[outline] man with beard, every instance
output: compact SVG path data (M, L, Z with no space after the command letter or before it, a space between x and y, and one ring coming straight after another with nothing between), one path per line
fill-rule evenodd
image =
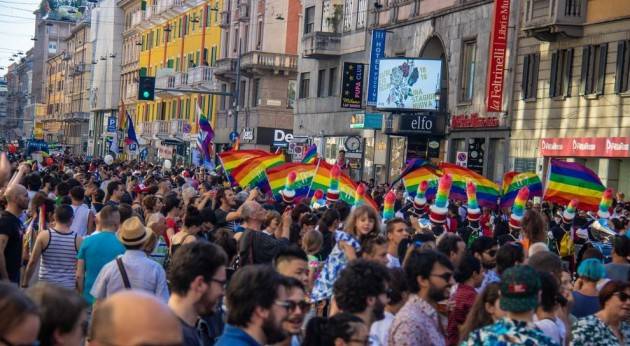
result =
M184 340L183 345L190 346L212 345L214 340L210 340L207 334L201 333L196 327L199 317L211 315L215 310L223 295L226 282L226 270L227 256L221 248L208 242L193 242L181 246L173 257L169 269L168 277L171 289L171 294L168 304L171 309L179 319L183 329Z
M495 239L491 238L492 237L481 236L472 243L470 250L474 257L476 257L481 263L485 271L485 276L481 285L477 290L477 292L481 292L489 284L495 282L499 282L500 278L495 269L496 265L496 256L498 249L498 245Z
M301 335L303 323L306 315L309 311L310 305L306 300L306 297L304 285L299 280L292 277L287 277L284 284L287 291L288 315L282 326L285 332L289 336L284 340L276 344L276 346L297 346L301 345L302 335Z
M447 299L451 287L454 283L453 276L453 266L447 257L441 253L430 250L420 251L414 250L409 255L404 265L404 269L410 290L410 297L395 317L390 330L388 342L389 346L404 345L425 345L444 346L446 338L445 330L437 310L437 302Z
M384 319L385 306L388 302L387 291L387 283L390 279L388 270L384 265L373 261L359 259L349 263L347 267L343 269L333 287L333 295L337 306L341 311L351 313L362 319L369 329L372 323Z
M291 303L287 301L288 297L285 285L286 278L279 274L269 266L263 265L248 265L238 270L231 279L226 291L227 315L227 323L222 336L218 339L217 346L255 346L273 344L284 340L287 336L282 327L283 322L287 319Z
M17 284L20 282L20 272L22 253L22 235L24 226L20 219L23 212L29 208L29 201L27 189L21 185L17 184L7 188L4 195L8 204L5 209L0 215L0 280L8 280Z

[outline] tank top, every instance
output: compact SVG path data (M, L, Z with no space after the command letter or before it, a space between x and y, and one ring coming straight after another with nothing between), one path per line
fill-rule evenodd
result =
M80 236L85 237L87 233L87 227L90 210L84 203L79 206L72 206L74 214L73 221L70 229Z
M42 253L40 263L39 280L55 284L59 286L71 289L75 289L76 259L77 255L76 240L77 234L73 231L66 234L58 232L51 228L48 230L50 239L48 244Z

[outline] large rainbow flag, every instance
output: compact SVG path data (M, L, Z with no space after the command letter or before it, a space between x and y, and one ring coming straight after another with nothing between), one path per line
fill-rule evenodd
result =
M325 161L321 159L314 175L311 189L313 194L315 190L320 189L327 192L330 182L331 171L333 166ZM356 187L356 183L345 174L342 171L339 180L339 187L340 195L339 199L351 205L355 204L354 203Z
M228 151L220 153L218 155L225 171L229 174L237 167L246 161L257 157L264 156L273 155L267 151L259 150L240 150L238 151Z
M504 174L501 195L500 208L511 208L518 193L521 188L527 186L529 190L529 198L531 199L537 196L542 198L542 183L539 177L533 172L524 172L522 173L511 171Z
M285 162L283 153L272 154L268 154L263 156L259 156L248 160L232 170L230 173L235 182L243 188L250 187L250 188L259 187L262 191L266 192L270 191L266 171L268 169L282 164Z
M291 171L295 172L297 176L295 186L296 195L295 196L296 201L307 197L310 194L308 190L315 172L316 165L294 162L289 163L285 163L269 169L267 169L266 173L273 196L277 201L281 201L281 197L280 193L285 187L286 178ZM311 190L311 195L313 194L315 190Z
M544 194L544 200L564 205L568 205L571 200L575 199L579 201L579 208L588 211L597 211L605 187L597 175L591 170L582 164L557 160L551 160L546 190Z

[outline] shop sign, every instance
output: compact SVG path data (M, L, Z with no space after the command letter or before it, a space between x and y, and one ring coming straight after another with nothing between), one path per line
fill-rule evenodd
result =
M467 167L468 163L468 153L463 151L460 151L456 152L456 160L455 162L457 166L466 167Z
M540 153L542 156L565 157L630 157L630 137L599 137L597 138L551 138L541 139L540 144Z
M451 117L451 128L455 129L468 128L485 128L498 127L500 126L500 122L498 117L482 117L477 113L473 113L469 115L462 114L460 115L455 115Z
M428 143L427 156L431 158L437 158L439 157L440 149L440 142L436 140L430 140Z
M468 138L468 156L467 167L472 170L480 174L483 174L483 169L485 153L484 146L485 142L485 138Z
M341 106L343 108L359 109L362 107L363 89L364 64L360 63L354 63L344 62L343 72Z
M370 64L367 103L368 105L375 106L377 102L378 86L379 65L380 61L384 56L385 48L386 30L379 29L375 29L372 33Z
M253 141L254 139L254 129L252 128L244 128L242 132L241 138L245 141Z
M289 143L293 140L293 134L291 129L278 129L259 127L257 129L256 140L256 144L267 145L272 145L278 147L287 147Z
M165 145L159 145L158 148L158 157L162 159L171 159L173 156L173 151L174 153L173 147Z
M506 56L508 33L508 29L510 10L510 0L494 0L494 7L493 22L490 47L489 69L487 84L486 110L489 112L502 112L502 102L504 83L504 74L506 63Z
M445 118L446 117L427 112L413 112L409 113L394 113L395 117L394 119L393 130L394 133L407 133L420 134L443 135L445 130Z
M383 117L381 113L359 113L357 114L353 114L352 116L350 128L357 129L382 129L382 117Z

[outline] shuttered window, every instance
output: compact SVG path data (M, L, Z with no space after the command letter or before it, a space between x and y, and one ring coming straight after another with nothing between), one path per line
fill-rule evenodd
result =
M573 58L573 49L564 49L558 50L552 53L550 76L550 80L549 97L569 97L571 94L571 82Z
M616 68L615 91L617 93L624 93L630 91L630 40L618 41L617 59Z
M583 47L582 54L581 80L580 85L580 95L590 95L594 94L599 95L603 95L604 91L608 45L606 43L598 45L594 45Z
M538 74L540 60L540 56L538 53L524 55L523 70L522 80L521 83L522 93L521 97L525 100L531 99L535 99L537 94Z

